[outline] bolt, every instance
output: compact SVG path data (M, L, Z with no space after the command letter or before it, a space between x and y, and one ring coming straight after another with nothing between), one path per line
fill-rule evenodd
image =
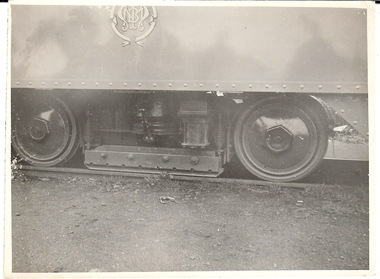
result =
M287 150L291 147L293 136L293 134L285 127L281 125L277 125L266 130L265 134L266 142L266 146L273 152L277 153L282 152Z
M190 162L194 165L198 164L199 160L199 158L197 157L191 157Z
M49 124L47 120L39 118L35 118L30 122L29 131L29 135L30 135L32 139L39 141L43 140L50 132L49 128Z

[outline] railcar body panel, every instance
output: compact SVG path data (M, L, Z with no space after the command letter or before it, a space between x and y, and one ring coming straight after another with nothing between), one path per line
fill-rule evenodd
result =
M365 9L341 8L231 7L156 6L141 10L139 15L128 13L122 7L100 6L51 6L11 5L12 23L11 76L13 88L41 88L139 90L221 91L230 92L358 93L367 93L367 17ZM136 25L127 27L125 16L133 16L140 20Z
M299 180L313 172L325 157L338 113L362 135L368 135L368 101L367 8L338 8L231 6L224 5L212 6L159 5L155 6L103 6L11 5L11 49L12 143L16 156L35 166L49 167L67 164L76 155L82 156L86 168L108 171L155 173L167 172L172 174L190 176L219 176L235 156L248 171L262 179L280 182Z

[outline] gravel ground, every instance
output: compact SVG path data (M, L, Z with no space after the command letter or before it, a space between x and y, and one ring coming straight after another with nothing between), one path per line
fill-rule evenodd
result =
M12 268L14 273L122 272L179 271L308 270L369 270L369 213L368 174L353 172L353 179L345 186L338 184L334 186L316 185L302 189L258 186L251 185L178 182L148 176L143 182L120 177L47 179L39 178L17 179L12 182Z

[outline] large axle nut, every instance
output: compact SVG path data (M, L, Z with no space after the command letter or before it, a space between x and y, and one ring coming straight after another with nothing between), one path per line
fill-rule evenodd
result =
M29 134L31 138L37 141L41 141L50 133L48 121L40 118L33 118L30 123L29 128Z
M293 135L288 129L281 125L279 125L270 128L266 130L265 135L265 142L267 147L273 152L278 153L283 152L289 149L290 149L292 143L293 137Z

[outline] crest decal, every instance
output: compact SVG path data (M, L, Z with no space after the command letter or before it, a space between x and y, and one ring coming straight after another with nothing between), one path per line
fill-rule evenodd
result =
M142 40L146 38L153 30L156 24L157 12L155 7L137 6L121 6L117 7L115 6L111 8L110 18L112 21L111 25L114 31L118 36L124 40L122 43L123 46L128 46L134 41L138 46L143 46L144 42Z

